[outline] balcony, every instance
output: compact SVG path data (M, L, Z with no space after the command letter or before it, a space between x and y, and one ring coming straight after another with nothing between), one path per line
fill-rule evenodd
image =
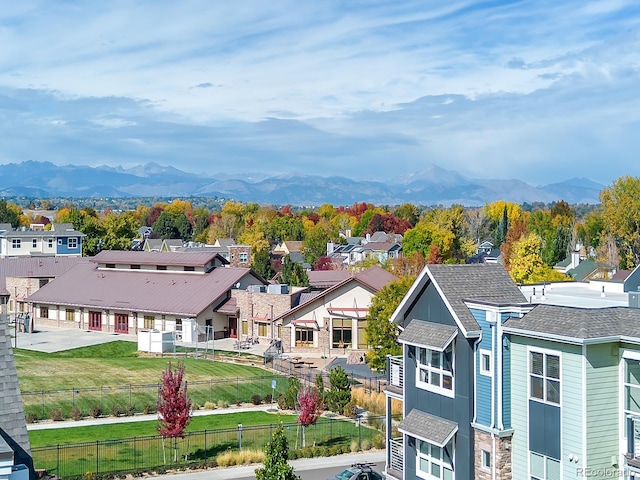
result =
M397 397L402 398L403 394L403 384L404 380L403 365L403 361L402 356L387 356L387 391Z
M403 479L403 466L404 462L403 447L403 437L393 439L389 439L388 446L389 444L389 459L386 468L386 474L388 478L392 478Z

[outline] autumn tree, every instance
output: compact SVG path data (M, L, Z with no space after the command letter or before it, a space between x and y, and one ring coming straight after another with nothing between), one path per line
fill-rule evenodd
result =
M600 193L601 209L606 231L615 238L621 257L620 267L630 269L640 265L640 177L625 176L618 179Z
M168 438L172 440L174 451L174 461L177 460L177 439L182 437L185 430L191 419L191 401L187 396L187 384L184 380L184 365L179 363L174 371L171 362L169 362L167 368L162 372L158 396L157 410L159 423L157 428L158 434L162 436L163 440L163 452L164 450L164 439Z
M401 348L397 341L398 333L397 325L390 322L391 316L413 284L415 277L405 276L382 287L373 297L367 315L367 322L366 331L368 342L373 348L366 353L366 361L370 368L382 372L386 367L386 355L396 356L401 354Z
M523 237L513 244L509 272L515 283L535 283L545 281L556 281L567 280L566 276L550 267L544 262L540 253L542 246L542 240L535 232Z
M262 467L255 469L255 476L256 480L299 480L299 477L295 475L294 470L288 463L288 444L283 425L280 423L273 434L270 440L265 447L265 460Z
M306 436L305 432L307 427L316 423L319 416L319 406L320 402L318 389L310 387L305 387L300 392L298 396L299 412L297 422L302 428L302 448L306 448Z
M11 224L13 228L17 228L20 224L20 213L14 208L12 208L12 204L7 203L5 199L0 199L0 223L6 223Z

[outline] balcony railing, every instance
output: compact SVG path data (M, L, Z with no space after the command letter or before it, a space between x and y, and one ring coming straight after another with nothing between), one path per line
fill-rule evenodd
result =
M395 393L402 394L403 392L404 373L403 372L403 360L401 356L387 356L387 362L388 390L392 391Z
M398 437L400 438L390 439L389 442L390 458L389 462L390 462L386 469L388 474L400 479L403 478L403 466L404 462L403 445L403 441L402 437Z

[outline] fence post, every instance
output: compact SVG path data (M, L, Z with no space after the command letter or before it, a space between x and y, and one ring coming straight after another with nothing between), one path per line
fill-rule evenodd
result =
M96 444L96 472L95 470L96 476L99 472L99 442L97 439Z
M62 477L60 470L60 444L57 444L57 449L56 454L57 452L56 459L56 472L58 476L58 477Z
M208 444L207 439L208 441L207 435L207 431L205 428L204 435L204 450L205 462L209 461L208 460Z
M134 472L136 469L137 451L136 442L136 438L134 435L133 442L133 462Z

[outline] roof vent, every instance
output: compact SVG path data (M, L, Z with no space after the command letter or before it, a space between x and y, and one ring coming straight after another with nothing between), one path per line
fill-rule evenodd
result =
M631 291L629 293L629 307L632 308L640 308L640 291L635 292Z

